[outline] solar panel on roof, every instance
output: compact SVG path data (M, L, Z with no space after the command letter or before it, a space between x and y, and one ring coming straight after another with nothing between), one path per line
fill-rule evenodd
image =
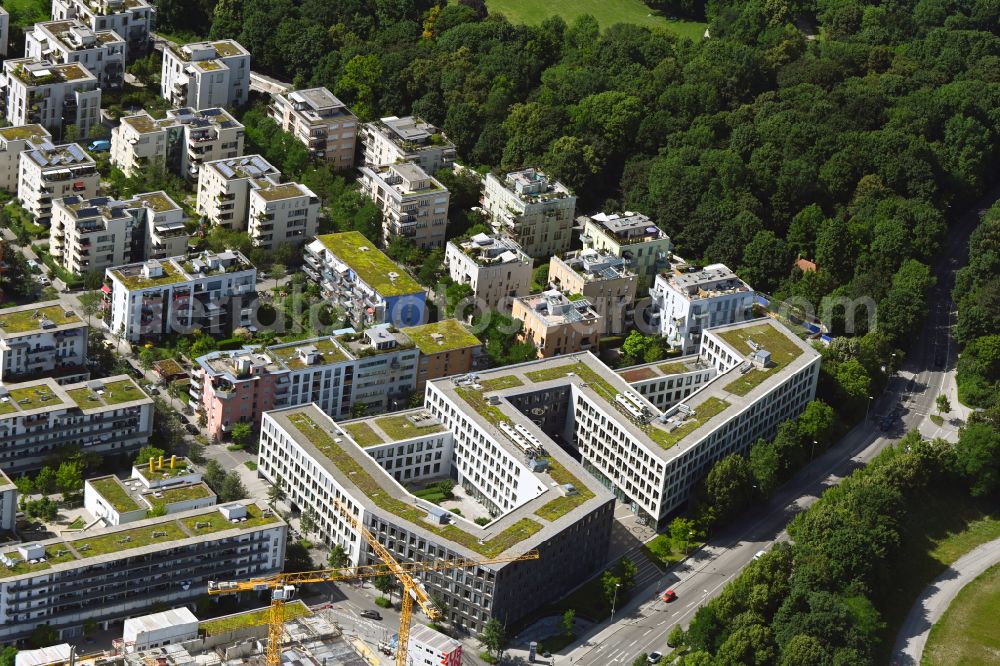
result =
M85 157L85 155L81 148L76 144L70 144L67 149L67 150L75 159L79 160L83 160Z

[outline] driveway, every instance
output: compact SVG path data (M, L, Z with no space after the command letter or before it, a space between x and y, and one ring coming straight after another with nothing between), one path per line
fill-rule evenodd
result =
M954 563L930 585L922 593L910 611L896 638L892 662L894 666L915 666L920 663L931 627L938 621L961 590L990 567L1000 562L1000 538L982 545L962 557Z

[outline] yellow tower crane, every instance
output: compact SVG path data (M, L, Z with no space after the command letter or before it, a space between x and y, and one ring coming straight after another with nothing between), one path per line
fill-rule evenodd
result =
M440 619L441 614L420 584L415 581L410 574L423 572L470 568L482 565L539 559L538 550L531 550L519 555L501 556L483 559L458 558L438 561L400 563L339 500L333 500L337 509L365 539L403 586L400 624L396 655L396 666L407 666L408 639L414 598L431 620ZM249 591L271 590L272 594L268 624L269 628L266 662L267 666L280 666L281 661L285 603L292 599L297 585L378 577L385 573L383 565L367 565L355 567L332 568L314 571L276 574L272 576L236 582L209 582L208 595L226 595Z

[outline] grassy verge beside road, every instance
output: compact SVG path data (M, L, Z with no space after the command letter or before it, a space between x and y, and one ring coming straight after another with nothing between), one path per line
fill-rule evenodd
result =
M997 623L1000 616L1000 565L994 565L961 590L943 616L931 629L922 660L923 666L973 666L995 664L1000 653L1000 635L997 631Z

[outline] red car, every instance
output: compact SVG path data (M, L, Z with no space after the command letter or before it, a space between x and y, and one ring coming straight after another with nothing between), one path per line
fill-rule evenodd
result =
M672 589L668 589L662 596L663 601L668 603L672 602L677 599L677 594Z

